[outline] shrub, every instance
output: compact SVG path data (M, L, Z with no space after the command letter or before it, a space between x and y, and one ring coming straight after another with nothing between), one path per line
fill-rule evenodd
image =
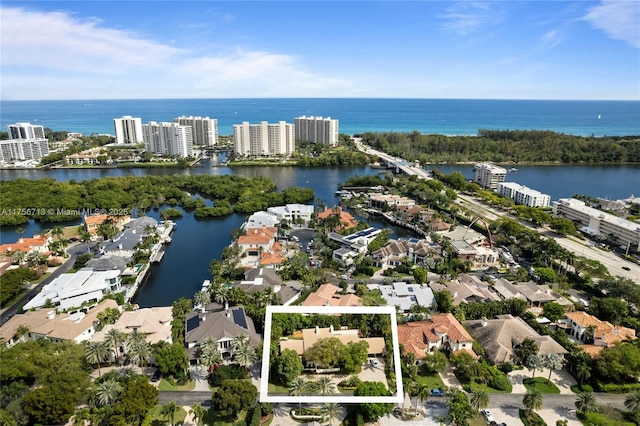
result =
M235 364L225 365L219 367L210 374L208 378L208 381L211 386L216 387L220 386L224 380L231 379L244 379L249 377L249 371L245 367Z
M500 371L506 374L507 374L513 371L513 365L507 362L503 362L505 363L501 363L498 367Z

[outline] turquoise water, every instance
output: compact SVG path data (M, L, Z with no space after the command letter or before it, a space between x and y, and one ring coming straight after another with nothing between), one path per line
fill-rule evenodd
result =
M444 99L299 99L179 99L157 100L87 100L65 101L0 101L0 127L4 129L9 124L25 121L58 130L67 130L86 134L97 133L114 134L113 118L129 115L141 118L143 123L150 121L171 121L179 115L200 115L218 119L220 135L232 135L232 125L245 121L254 122L265 121L274 122L282 120L291 122L299 115L329 116L340 121L340 132L352 134L368 131L414 131L455 135L476 135L479 128L498 129L529 129L548 130L577 135L640 135L640 101L560 101L530 100L466 100Z

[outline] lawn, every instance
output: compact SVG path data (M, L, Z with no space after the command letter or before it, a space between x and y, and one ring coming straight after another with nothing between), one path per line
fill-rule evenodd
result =
M430 389L434 389L438 388L444 390L445 386L439 374L434 374L426 376L418 375L415 378L418 383L422 385L427 385Z
M543 394L559 394L560 392L559 388L554 384L552 382L548 382L546 378L540 377L534 378L525 378L523 381L524 386L529 390L537 389Z
M519 416L521 420L525 426L547 426L546 422L534 411L531 411L528 416L525 409L519 409Z
M201 423L208 425L212 425L218 423L229 424L229 425L245 420L247 414L246 410L241 411L236 419L229 417L221 416L217 415L215 409L211 408L205 412L204 416Z
M162 405L157 405L148 412L147 417L150 421L149 424L153 426L156 425L166 425L169 419L161 414ZM174 424L177 424L178 422L183 423L187 413L182 407L178 407L178 409L174 417Z
M281 394L289 395L289 388L271 383L268 383L268 393Z
M486 426L487 424L486 420L485 419L482 415L478 413L479 414L475 417L471 418L468 422L468 426Z
M161 391L188 391L193 390L195 386L195 382L191 380L184 385L173 385L164 378L162 378L157 388Z
M463 385L463 389L468 392L472 392L476 390L483 390L487 393L512 393L512 388L504 390L499 390L488 386L488 385L481 383L471 382L471 383Z

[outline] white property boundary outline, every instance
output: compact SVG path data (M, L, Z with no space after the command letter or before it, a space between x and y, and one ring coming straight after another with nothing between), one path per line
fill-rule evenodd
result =
M397 327L396 310L394 306L367 307L361 306L267 306L265 316L264 337L260 389L260 402L282 403L402 403L404 399L400 354ZM391 329L393 348L393 355L396 379L396 396L323 396L319 395L311 396L269 396L268 392L272 319L273 313L324 314L328 315L343 314L388 314L391 319Z

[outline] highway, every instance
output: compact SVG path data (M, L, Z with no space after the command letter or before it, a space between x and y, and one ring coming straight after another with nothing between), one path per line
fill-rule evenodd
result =
M608 269L611 275L629 279L640 285L640 266L619 257L615 253L603 250L588 240L580 240L574 237L562 237L546 228L536 227L508 213L497 210L487 206L472 197L458 194L458 198L455 202L461 206L473 212L477 215L489 221L494 221L501 217L509 217L549 238L553 238L562 247L572 252L576 255L600 262ZM428 172L412 165L408 162L362 144L359 138L354 141L357 148L365 153L378 156L388 162L396 164L407 174L417 176L423 179L430 179Z

